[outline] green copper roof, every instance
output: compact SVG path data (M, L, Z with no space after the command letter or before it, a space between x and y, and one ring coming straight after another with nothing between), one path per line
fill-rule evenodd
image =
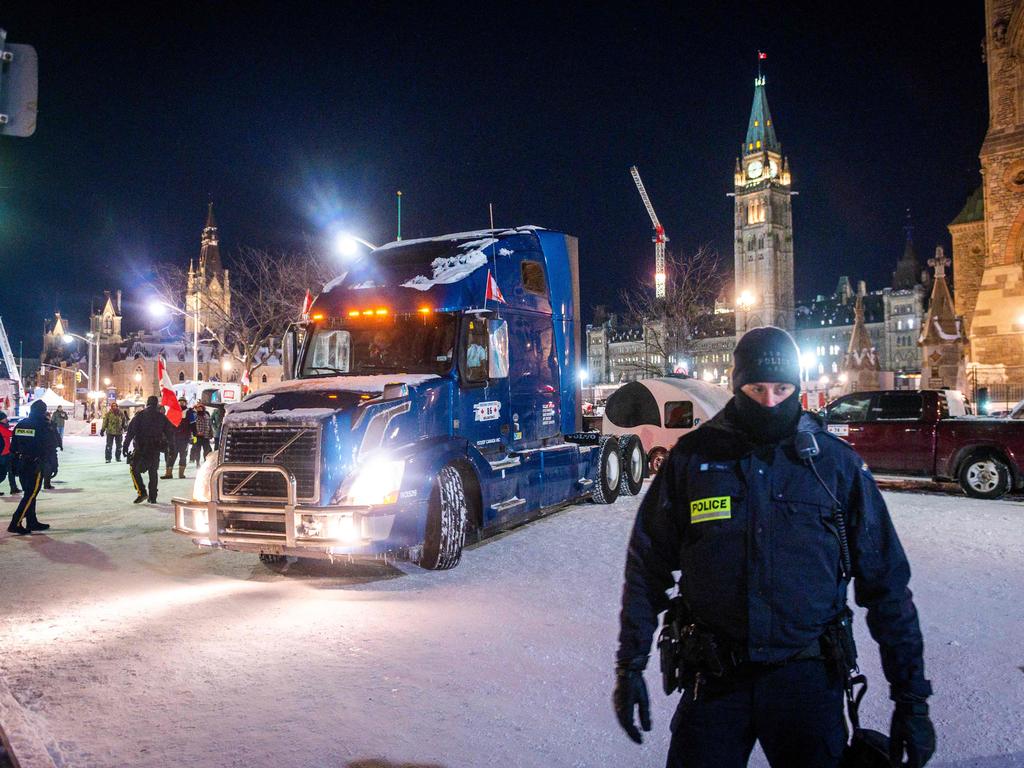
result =
M951 223L951 225L963 224L980 221L984 220L984 201L983 190L980 185L968 199L965 205L959 214Z
M753 103L745 141L743 147L743 153L746 154L760 150L770 150L781 153L781 146L776 137L774 126L769 109L765 89L765 78L759 75L755 80L755 86Z

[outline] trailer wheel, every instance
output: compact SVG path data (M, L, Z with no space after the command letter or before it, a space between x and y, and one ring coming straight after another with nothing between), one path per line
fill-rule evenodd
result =
M667 455L667 451L663 448L659 447L654 447L648 455L649 472L651 476L657 475Z
M636 495L641 491L646 467L646 459L641 441L636 434L626 434L619 437L619 453L621 472L619 495L624 496L631 496Z
M959 474L959 483L966 494L974 498L987 499L997 499L1009 492L1011 483L1009 469L1003 461L991 454L974 454L962 464Z
M429 570L447 570L455 567L460 561L465 540L468 510L462 476L455 467L449 465L444 467L439 473L430 496L426 533L422 555L419 561L420 566Z
M618 445L618 440L613 436L602 436L599 445L599 463L597 476L592 497L594 502L610 504L618 498L621 480L621 462Z

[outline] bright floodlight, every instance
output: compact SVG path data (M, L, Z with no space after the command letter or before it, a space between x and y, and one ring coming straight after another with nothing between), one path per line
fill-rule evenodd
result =
M72 336L68 334L64 334L62 338L62 339L65 344L69 344L73 342L73 338Z
M806 369L810 369L814 367L817 363L817 358L815 354L811 352L807 352L802 354L801 359L801 365Z
M222 370L227 371L232 371L232 363L230 359L226 359L222 361Z
M338 251L342 256L349 257L356 255L358 248L358 243L352 236L346 233L340 233L336 239L336 247Z
M159 316L165 315L167 311L167 307L162 301L156 300L152 300L148 306L149 311L152 315Z
M581 383L588 381L589 375L586 370L580 370L578 375Z

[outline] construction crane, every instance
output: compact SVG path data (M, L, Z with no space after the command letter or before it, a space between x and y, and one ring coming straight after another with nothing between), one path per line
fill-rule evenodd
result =
M19 401L23 394L23 384L20 371L9 342L7 334L3 324L2 319L0 319L0 351L2 351L2 358L6 368L8 378L14 382L16 387L15 392L15 399Z
M665 231L656 214L642 181L636 166L631 166L630 171L651 220L655 233L653 240L655 244L655 280L656 298L664 298L666 293L665 250L665 243L669 242Z

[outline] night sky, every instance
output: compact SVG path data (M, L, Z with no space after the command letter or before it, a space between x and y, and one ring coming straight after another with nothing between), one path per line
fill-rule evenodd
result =
M964 0L939 13L933 3L621 3L610 9L532 9L532 4L376 4L101 4L29 2L0 4L0 22L10 42L34 44L41 62L38 130L32 138L0 138L0 262L5 288L0 310L16 352L23 338L26 357L38 351L43 320L59 308L81 333L91 301L106 289L124 289L128 329L144 297L145 276L153 262L196 258L208 199L213 199L227 262L240 246L326 249L327 233L340 226L378 243L395 238L395 191L401 189L403 238L487 227L491 201L497 226L535 224L580 236L584 318L593 304L615 304L620 290L654 271L650 224L627 169L636 163L674 248L686 253L706 243L732 264L732 174L750 112L758 48L766 51L767 96L779 138L793 170L797 299L832 291L841 273L882 288L903 249L905 210L913 212L915 245L923 261L939 243L949 249L948 225L980 182L978 156L987 121L983 0Z

